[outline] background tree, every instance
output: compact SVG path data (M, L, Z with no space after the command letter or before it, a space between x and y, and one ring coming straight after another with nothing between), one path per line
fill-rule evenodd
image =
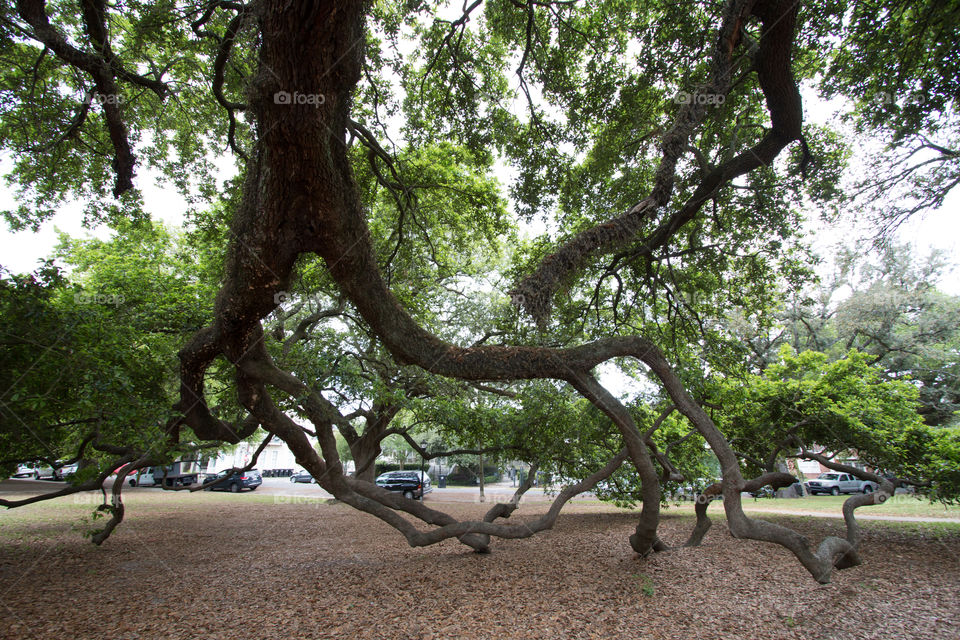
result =
M960 27L957 3L928 0L907 5L889 4L880 8L867 2L838 3L823 9L823 26L837 20L837 36L822 50L823 62L829 67L820 86L826 97L844 96L852 107L846 115L871 151L849 194L859 207L872 215L882 236L887 234L913 215L940 207L960 180L960 122L957 118L960 90L957 58L960 48L954 35Z
M147 464L159 464L180 451L167 432L173 416L171 407L178 389L176 353L185 337L196 330L210 310L210 301L215 287L204 247L158 224L142 223L124 225L114 238L106 241L73 239L63 235L55 255L62 268L51 261L31 275L6 274L0 281L5 327L0 357L5 393L0 410L0 436L4 443L4 468L21 461L40 461L57 466L63 461L80 461L72 486L53 494L98 487L118 466L138 460ZM235 418L238 409L227 394L217 410ZM211 370L211 386L225 384Z
M798 352L810 350L826 353L832 359L843 358L853 348L869 355L890 379L910 379L919 389L919 411L929 425L943 425L955 422L959 399L958 357L960 345L960 300L939 291L936 285L949 269L944 257L935 253L921 260L906 246L891 245L876 260L847 250L838 256L836 272L816 286L792 294L777 319L764 326L738 315L728 325L735 336L749 346L751 366L761 371L780 358L779 348L786 343Z
M853 349L841 359L832 360L824 353L809 351L797 354L784 345L777 360L761 373L718 381L717 403L724 408L717 419L736 446L749 475L776 471L778 462L786 458L807 458L840 470L838 454L855 453L862 463L881 473L892 474L919 487L932 496L945 497L955 494L960 460L956 458L960 433L956 427L938 427L925 424L917 410L919 391L911 381L889 378L873 357Z

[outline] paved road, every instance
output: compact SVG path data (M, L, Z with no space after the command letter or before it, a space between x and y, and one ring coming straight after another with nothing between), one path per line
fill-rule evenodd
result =
M263 484L256 491L261 494L296 497L300 496L320 499L333 498L330 494L317 485L310 483L293 483L287 478L263 478ZM8 479L0 483L0 497L11 499L59 490L67 485L63 482L46 480L37 481L32 479ZM426 501L447 502L480 502L479 487L447 487L442 489L436 488L426 496ZM487 485L485 489L485 502L508 501L516 490L507 482ZM532 488L524 495L523 502L551 501L540 488ZM159 487L129 487L124 488L124 494L162 491ZM107 490L112 486L113 478L104 483Z
M317 485L305 483L291 483L288 478L264 478L264 483L257 491L271 495L298 496L313 496L319 498L331 498L332 496ZM426 496L426 502L480 502L479 487L447 487L442 489L434 487ZM485 502L507 501L512 497L516 489L508 482L485 485ZM539 488L532 488L524 496L522 502L538 502L552 500Z

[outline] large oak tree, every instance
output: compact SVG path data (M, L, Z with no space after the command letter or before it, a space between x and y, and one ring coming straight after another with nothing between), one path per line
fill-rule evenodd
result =
M799 80L823 78L831 46L863 51L861 22L844 26L846 11L863 12L860 3L802 4L786 0L730 0L721 4L528 2L513 0L465 3L461 10L425 2L132 2L19 0L2 6L4 110L0 141L14 153L22 206L6 215L15 224L37 224L66 196L82 196L91 216L116 220L140 214L136 170L153 165L176 187L211 200L209 154L230 149L239 163L242 182L228 193L229 248L211 319L180 351L180 397L168 425L170 439L235 442L262 428L285 441L302 465L339 499L394 526L414 546L454 537L478 551L487 551L491 537L527 537L552 524L567 498L606 479L628 460L639 475L643 507L629 544L641 555L668 547L657 535L663 465L648 437L661 419L642 432L632 412L597 381L594 368L617 357L642 363L662 386L664 399L696 429L720 461L724 507L732 535L783 544L820 581L859 561L855 507L878 502L877 495L850 498L846 534L815 545L787 527L746 517L740 505L741 490L793 482L783 473L745 479L735 449L689 390L691 354L717 337L708 315L735 306L762 308L774 287L797 267L786 248L797 221L792 205L833 198L838 141L827 132L804 128ZM303 261L320 258L330 280L395 361L439 376L486 383L546 379L568 383L616 425L623 450L560 495L545 518L522 526L500 522L516 505L498 505L480 522L465 522L343 474L332 427L343 417L312 381L279 366L268 347L264 319L276 311ZM464 346L433 333L392 288L396 250L383 251L384 233L401 248L411 228L423 227L423 199L442 182L417 176L415 157L448 142L468 152L467 164L488 168L495 157L517 174L511 193L522 216L545 216L558 231L520 255L510 298L534 323L518 341ZM231 421L212 407L206 383L212 366L228 365L244 419ZM372 225L358 161L396 207L392 229ZM837 57L832 71L852 81L835 85L848 96L861 89L854 79L887 70L856 55L844 66ZM285 408L293 403L321 440L319 454ZM127 460L120 477L147 461L131 444L116 443ZM117 489L107 534L123 514ZM889 480L860 471L881 484L881 496L894 491ZM917 77L919 66L902 64L904 83ZM442 214L425 235L444 232ZM919 117L912 128L918 135L931 121ZM890 25L911 17L888 12ZM465 196L457 206L478 207ZM704 531L702 517L691 543Z

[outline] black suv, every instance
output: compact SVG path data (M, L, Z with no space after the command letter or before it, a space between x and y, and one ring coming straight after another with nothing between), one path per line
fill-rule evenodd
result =
M205 484L216 479L218 481L204 489L207 490L227 490L236 493L246 488L252 491L262 484L261 474L259 470L252 470L244 472L238 472L231 477L231 470L224 470L214 475L205 476L204 483Z
M407 499L422 498L424 494L432 491L430 477L424 473L421 480L421 472L417 471L391 471L380 475L375 481L378 486L389 491L402 492Z

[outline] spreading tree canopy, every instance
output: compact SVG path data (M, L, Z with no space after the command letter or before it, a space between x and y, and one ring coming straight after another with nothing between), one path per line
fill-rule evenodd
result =
M0 144L11 153L20 206L4 214L13 225L36 226L68 198L81 198L91 219L123 224L145 218L138 183L151 173L188 196L201 228L227 241L218 291L203 325L181 344L177 401L158 421L169 442L237 442L261 428L286 442L303 466L337 499L390 523L414 546L455 538L477 551L488 551L491 537L528 537L552 524L566 499L609 478L627 461L637 476L642 509L630 545L641 555L669 546L657 534L662 483L678 473L653 436L661 428L683 437L677 414L719 460L727 521L732 535L782 544L819 580L859 561L855 508L878 501L877 495L851 498L846 534L814 545L789 528L745 516L740 491L793 480L778 471L750 479L722 426L705 409L709 377L737 364L723 318L737 308L759 323L774 310L778 290L800 285L806 271L795 237L802 205L836 207L845 147L834 131L803 125L802 81L853 101L852 119L866 132L889 132L889 153L907 154L917 141L934 154L928 187L942 196L953 184L958 14L951 3L875 6L853 1L816 4L777 0L733 0L717 3L478 1L460 7L421 1L342 2L304 1L123 2L19 0L0 2ZM577 393L594 407L586 429L602 414L617 431L609 448L596 441L577 458L581 479L560 492L547 516L522 526L501 522L517 505L498 505L480 522L465 522L344 473L333 428L345 418L315 368L288 365L281 344L314 325L273 325L301 283L325 294L395 365L499 389L526 380L538 393ZM492 289L469 293L484 311L466 319L430 289L470 263L499 272ZM612 359L648 373L662 391L642 408L625 404L599 383L593 369ZM532 240L507 237L508 256L481 259L477 246L506 231L504 202L492 187L494 172L510 176L509 193L519 220L540 222L547 230ZM153 455L132 437L93 436L124 464L114 488L107 534L123 516L118 484ZM17 282L12 293L46 308L57 274ZM237 161L238 181L217 185L211 158L228 153ZM858 470L890 495L894 485L877 474ZM877 89L891 97L879 107L869 94ZM702 512L692 544L706 531ZM230 372L228 395L219 373Z

